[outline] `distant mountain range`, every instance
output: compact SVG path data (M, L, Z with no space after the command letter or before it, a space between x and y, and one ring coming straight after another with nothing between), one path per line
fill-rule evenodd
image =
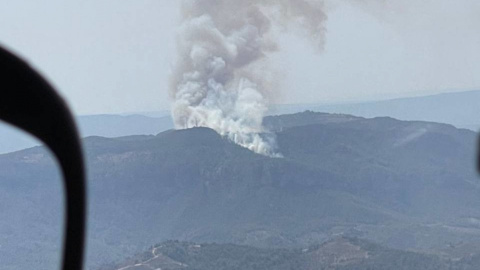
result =
M476 131L480 131L480 89L473 91L453 92L426 96L402 98L380 101L338 104L330 104L320 105L314 104L292 105L278 105L272 107L270 114L281 114L294 113L306 110L331 113L337 113L350 114L370 118L387 116L402 120L411 120L426 121L451 124L459 128L464 128Z
M84 140L88 165L89 189L89 220L88 265L91 270L104 264L123 261L127 257L145 250L148 246L170 239L203 243L231 243L262 248L302 249L341 236L364 239L392 248L433 254L447 260L466 260L480 251L480 182L474 169L476 133L465 129L458 129L450 125L416 121L401 121L385 117L369 119L348 115L306 112L297 114L266 117L265 124L276 133L279 149L285 158L271 158L259 155L232 143L212 130L203 128L163 132L157 135L130 136L117 138L89 137ZM5 269L16 269L15 265L22 264L21 268L52 269L59 257L62 195L58 172L54 162L42 146L0 156L0 255L0 262Z

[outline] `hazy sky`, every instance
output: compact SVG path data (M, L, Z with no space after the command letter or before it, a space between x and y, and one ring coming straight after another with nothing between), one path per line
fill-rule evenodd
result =
M292 29L280 36L281 51L271 57L272 65L281 75L278 103L340 102L347 101L377 99L452 91L480 89L480 0L406 0L402 1L374 0L332 0L325 3L328 17L325 49L321 50L314 48ZM163 110L169 108L168 88L168 78L175 55L175 34L178 23L179 1L166 0L40 1L13 0L0 2L0 43L24 57L44 74L68 100L78 114L108 113Z

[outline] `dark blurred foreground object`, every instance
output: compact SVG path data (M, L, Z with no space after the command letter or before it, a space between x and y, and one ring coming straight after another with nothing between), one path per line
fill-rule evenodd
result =
M86 199L85 188L85 178L83 156L79 138L73 118L66 104L43 78L22 60L0 47L0 119L30 133L45 143L51 150L57 158L62 170L66 195L64 246L62 266L64 270L81 270L83 263L85 222L85 203Z

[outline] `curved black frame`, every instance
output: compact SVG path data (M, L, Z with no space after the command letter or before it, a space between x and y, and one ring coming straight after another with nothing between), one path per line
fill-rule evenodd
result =
M45 80L26 63L6 50L0 47L0 119L30 133L45 143L51 150L57 158L62 170L66 195L64 245L62 266L64 270L79 270L83 268L84 243L86 216L86 188L83 156L79 136L72 116L65 102Z

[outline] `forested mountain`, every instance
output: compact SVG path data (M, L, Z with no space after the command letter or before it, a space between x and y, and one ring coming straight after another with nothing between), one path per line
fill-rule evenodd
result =
M164 132L154 136L135 136L115 138L89 137L84 140L88 165L89 189L89 216L88 265L91 270L107 263L123 261L125 257L141 252L153 244L172 239L200 243L230 243L258 248L297 250L328 241L340 235L368 240L389 248L431 253L445 260L465 260L480 251L480 183L474 169L475 133L448 125L428 122L401 121L390 118L368 119L350 116L307 112L266 118L265 125L275 131L279 151L284 158L274 158L258 155L230 142L210 129L202 128ZM37 147L0 156L0 195L3 199L0 214L1 261L7 270L22 263L20 268L51 269L57 261L60 247L61 209L61 188L55 163L44 148Z

